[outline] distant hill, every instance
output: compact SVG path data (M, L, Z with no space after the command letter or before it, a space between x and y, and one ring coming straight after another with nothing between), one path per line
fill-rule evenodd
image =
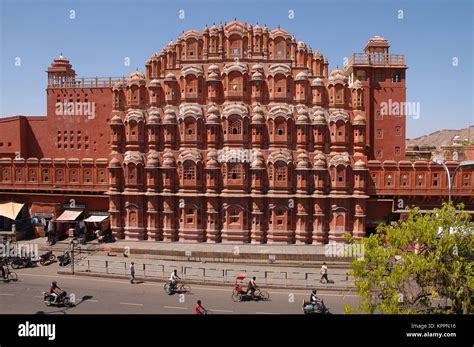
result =
M472 143L474 143L474 125L467 128L457 130L453 130L449 129L437 131L430 134L415 138L411 139L407 139L406 144L408 146L414 146L412 145L421 146L432 146L439 147L443 145L448 145L452 144L452 140L456 135L460 135L460 140L463 141L467 139Z

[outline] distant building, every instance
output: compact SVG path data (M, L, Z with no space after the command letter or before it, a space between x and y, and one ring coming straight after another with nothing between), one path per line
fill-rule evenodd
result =
M80 205L84 211L108 211L112 230L116 237L136 240L163 241L263 243L324 243L343 240L346 232L360 239L380 223L399 219L410 204L432 209L448 196L446 176L442 168L425 160L407 161L405 153L405 61L403 55L390 54L387 39L375 36L368 41L363 53L353 53L345 68L328 71L329 63L323 55L280 28L274 30L233 21L228 24L187 31L145 62L145 74L135 70L128 78L78 78L68 60L61 55L48 70L47 117L8 117L0 120L0 154L0 199L23 202L29 205L33 214L57 203L64 208ZM473 207L474 179L470 172L456 177L454 199ZM452 161L447 163L453 170L458 163Z

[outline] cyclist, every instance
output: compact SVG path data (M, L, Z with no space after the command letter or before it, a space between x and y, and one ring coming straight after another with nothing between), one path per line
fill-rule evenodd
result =
M195 313L199 315L202 315L207 314L207 309L204 308L201 303L201 300L197 300L197 304L195 306Z
M169 278L171 290L175 288L178 281L182 279L177 275L177 271L175 268L171 274L170 278Z
M7 265L5 259L1 259L0 262L0 268L2 273L2 277L3 279L7 279Z
M254 297L255 292L258 287L256 284L256 276L252 277L250 281L249 280L248 289L247 293L248 292L250 291L252 297Z

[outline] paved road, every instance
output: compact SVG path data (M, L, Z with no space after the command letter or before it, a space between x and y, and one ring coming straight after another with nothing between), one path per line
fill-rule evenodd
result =
M198 285L192 285L192 292L183 296L177 294L170 296L164 293L162 282L155 282L132 284L125 280L101 278L77 277L57 274L58 266L54 264L48 267L16 270L20 281L7 283L0 282L0 313L24 313L69 314L90 313L139 314L143 313L152 314L193 314L193 310L196 300L200 299L205 307L217 314L276 314L281 313L302 314L301 305L303 300L309 297L309 291L281 289L269 289L270 301L262 302L233 302L231 298L232 286L227 287ZM42 301L42 292L48 289L53 280L58 281L59 286L76 297L76 306L68 309L52 307L47 307ZM344 304L355 306L361 299L353 294L344 295L340 294L324 293L321 296L332 313L342 313Z

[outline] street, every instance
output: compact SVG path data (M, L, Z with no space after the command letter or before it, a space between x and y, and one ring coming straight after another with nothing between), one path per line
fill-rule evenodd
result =
M183 295L177 294L169 296L163 291L163 282L147 282L132 284L126 280L64 275L57 275L58 266L54 264L50 266L15 270L18 275L18 282L0 282L0 313L5 314L152 314L194 314L194 306L197 300L201 300L204 307L216 314L302 314L302 302L309 299L310 290L276 289L268 289L270 300L257 302L253 301L233 302L231 298L233 286L227 286L191 285L191 293ZM75 296L76 306L71 308L59 307L48 307L43 303L42 292L48 290L52 281L57 281L60 288ZM360 300L354 293L346 294L324 292L319 295L324 301L331 313L343 313L345 303L354 307Z

